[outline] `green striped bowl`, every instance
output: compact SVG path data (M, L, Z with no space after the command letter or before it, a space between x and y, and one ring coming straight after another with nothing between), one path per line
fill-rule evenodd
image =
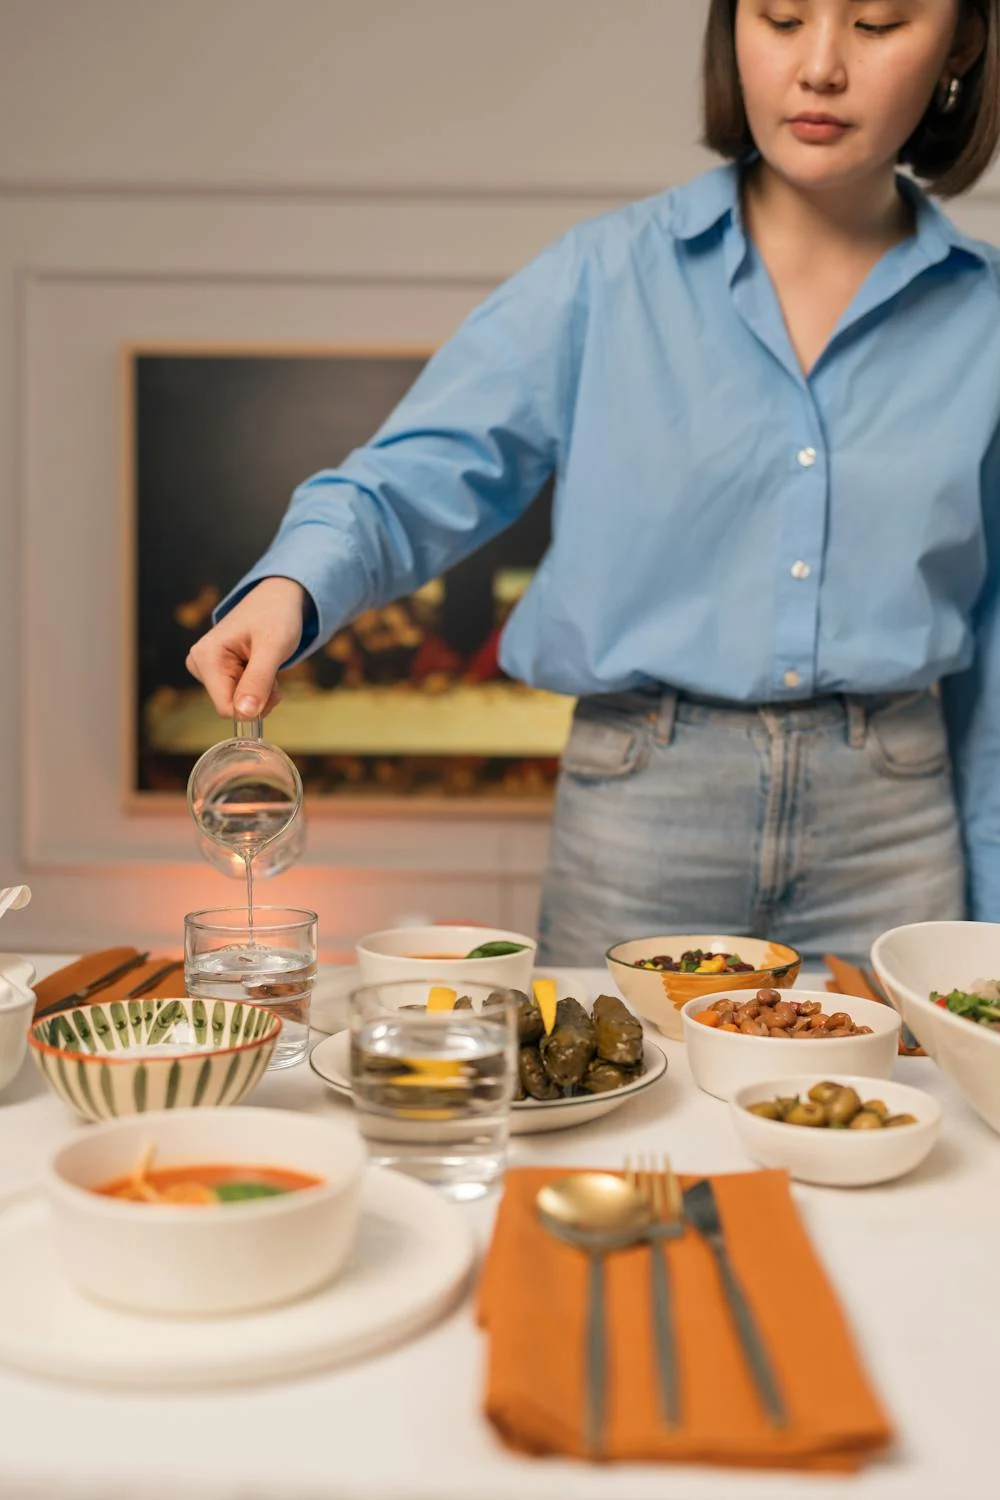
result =
M29 1034L29 1049L50 1086L82 1117L93 1121L163 1109L234 1105L243 1100L264 1074L281 1030L281 1019L265 1007L236 1001L144 998L87 1005L36 1023Z

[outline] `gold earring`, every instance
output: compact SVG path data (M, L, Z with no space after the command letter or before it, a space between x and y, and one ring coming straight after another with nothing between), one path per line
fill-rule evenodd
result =
M939 105L941 114L951 114L956 110L962 93L962 80L954 75L949 82Z

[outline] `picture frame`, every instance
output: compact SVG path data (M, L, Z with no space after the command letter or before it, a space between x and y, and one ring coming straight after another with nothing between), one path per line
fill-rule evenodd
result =
M190 646L210 624L212 609L267 547L296 485L321 468L333 468L377 430L432 356L433 348L383 345L198 345L155 343L123 347L124 634L128 658L123 676L123 759L128 807L176 809L196 754L230 732L183 664ZM282 674L283 703L268 721L268 734L299 763L311 810L488 813L501 809L547 817L573 701L509 681L495 660L499 633L548 545L551 486L546 486L519 521L473 556L417 592L345 626L313 656Z

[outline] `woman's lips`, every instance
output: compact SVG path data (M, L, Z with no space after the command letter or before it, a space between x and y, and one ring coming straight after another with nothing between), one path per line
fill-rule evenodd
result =
M796 138L806 143L821 144L833 143L842 138L852 126L831 117L811 117L803 116L792 119L789 123L792 131Z

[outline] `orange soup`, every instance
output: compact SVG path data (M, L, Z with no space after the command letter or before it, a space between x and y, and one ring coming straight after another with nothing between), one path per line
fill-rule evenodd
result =
M270 1197L321 1185L324 1179L288 1169L270 1166L215 1164L192 1164L157 1169L141 1166L134 1172L93 1189L97 1194L136 1202L196 1205L204 1206Z
M428 961L457 961L465 958L467 955L456 953L421 953L419 954L408 954L403 956L410 959Z

